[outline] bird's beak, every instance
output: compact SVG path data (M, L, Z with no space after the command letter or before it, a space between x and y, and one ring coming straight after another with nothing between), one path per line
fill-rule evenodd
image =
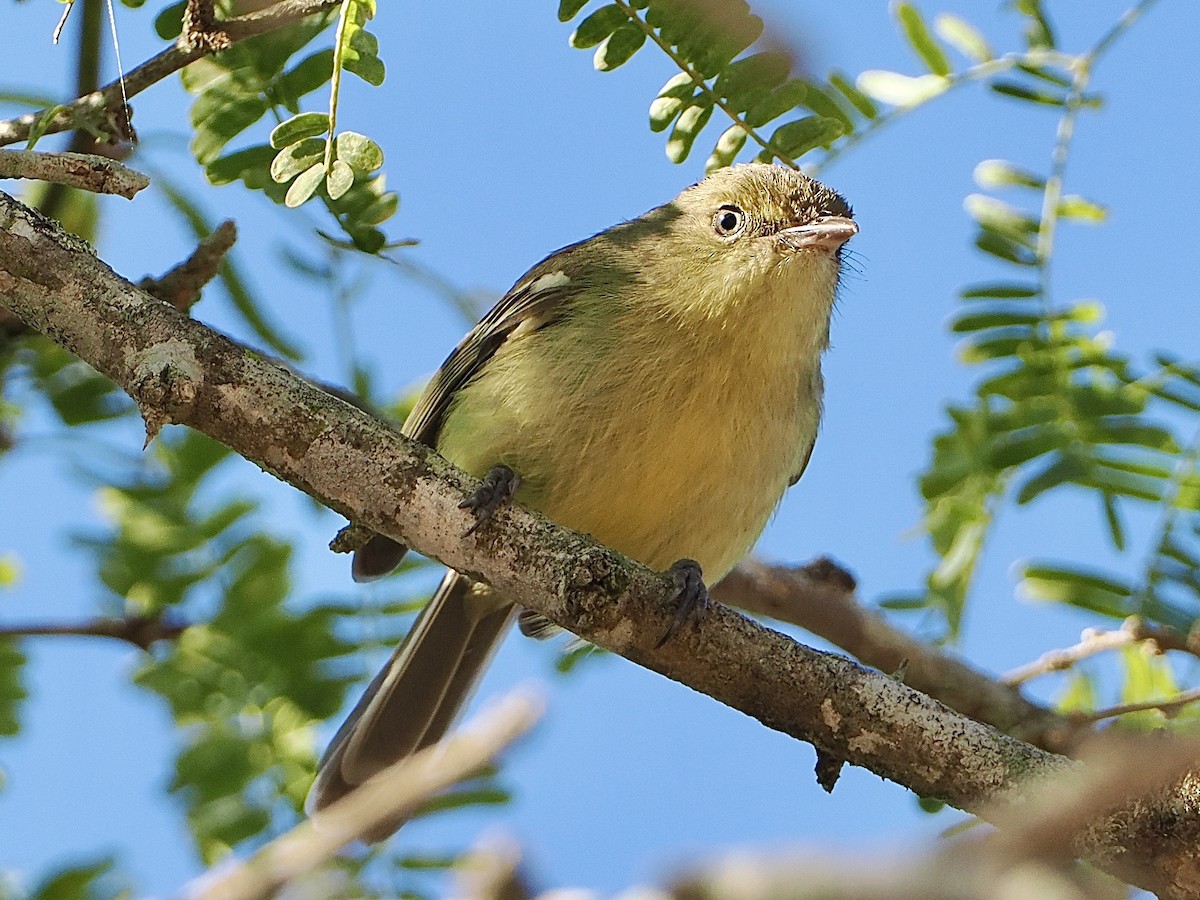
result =
M851 218L840 216L826 216L803 225L781 230L776 236L780 249L793 252L806 249L817 250L833 253L859 231L858 225Z

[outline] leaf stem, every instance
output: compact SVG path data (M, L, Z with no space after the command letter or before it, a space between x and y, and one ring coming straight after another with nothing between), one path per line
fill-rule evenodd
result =
M334 41L334 54L330 85L329 123L328 138L326 142L324 161L326 177L331 177L334 158L334 139L336 132L337 111L344 54L345 33L351 10L358 0L342 0Z

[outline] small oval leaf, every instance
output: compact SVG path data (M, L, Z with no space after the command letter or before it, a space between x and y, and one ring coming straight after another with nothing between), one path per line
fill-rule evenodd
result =
M325 151L326 142L319 138L309 138L282 149L273 159L270 166L270 173L273 181L280 184L286 183L315 164L322 161Z
M952 71L947 59L928 29L920 12L915 6L909 3L898 3L895 8L895 13L905 36L914 50L934 75L945 76Z
M333 162L331 169L326 178L326 189L329 196L332 200L336 200L343 196L354 184L354 173L350 166L340 158Z
M365 174L373 172L382 167L384 160L382 149L371 139L359 133L349 131L338 134L335 140L336 158L343 161L357 171Z
M855 81L858 89L873 99L899 107L909 107L921 104L937 96L946 90L950 83L947 79L935 74L929 74L915 77L884 70L868 70L861 73Z
M329 117L327 113L307 112L292 117L276 126L272 131L270 137L270 145L276 149L281 149L307 138L329 133Z
M312 166L297 177L289 188L285 197L285 205L291 208L297 207L311 198L321 184L325 171L324 164L319 162Z

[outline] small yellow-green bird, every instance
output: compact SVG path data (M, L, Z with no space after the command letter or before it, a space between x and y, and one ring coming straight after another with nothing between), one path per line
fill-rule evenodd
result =
M859 229L841 195L796 171L757 163L717 171L664 205L552 254L527 272L451 353L412 410L402 433L436 449L453 464L485 481L471 503L481 524L509 496L653 568L672 571L684 610L707 601L701 573L714 584L752 547L787 488L797 481L809 460L821 417L823 384L820 366L840 278L842 247ZM337 733L321 762L309 800L310 809L323 808L389 765L440 739L451 726L515 614L514 604L451 570L408 634ZM376 578L398 565L405 548L376 535L354 557L355 580ZM535 634L549 629L545 619L522 613L522 631Z

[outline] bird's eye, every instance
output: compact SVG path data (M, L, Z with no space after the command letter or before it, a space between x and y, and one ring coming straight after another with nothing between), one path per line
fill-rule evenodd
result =
M712 224L717 235L724 238L734 237L744 229L747 217L742 209L734 205L724 205L719 208L714 215Z

